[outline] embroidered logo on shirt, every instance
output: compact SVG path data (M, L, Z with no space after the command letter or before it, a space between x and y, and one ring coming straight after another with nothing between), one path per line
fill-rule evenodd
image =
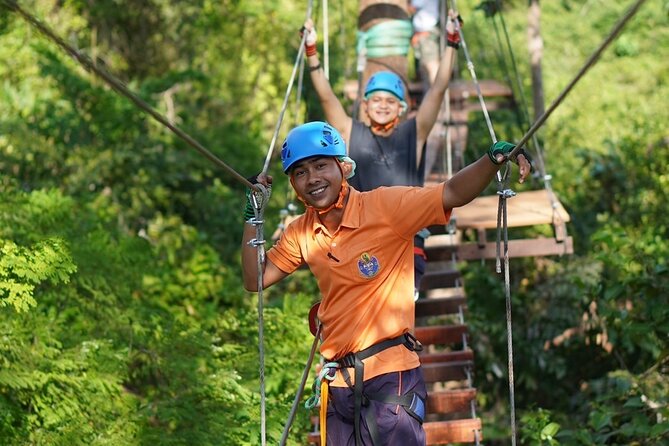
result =
M370 279L376 276L379 271L380 267L379 261L375 256L371 256L365 251L358 260L357 264L360 274L364 277Z

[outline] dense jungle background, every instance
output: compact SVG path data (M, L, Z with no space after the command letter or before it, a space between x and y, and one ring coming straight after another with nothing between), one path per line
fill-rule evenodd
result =
M256 295L243 291L239 257L245 189L84 69L0 2L0 445L255 445L260 438ZM575 240L575 255L559 257L511 260L516 394L520 445L669 445L669 224L666 216L669 199L669 1L650 0L540 131L552 184L573 219L567 227ZM19 3L98 64L121 78L135 92L246 177L261 170L295 60L307 3L290 0L26 0ZM468 322L476 358L475 387L487 445L509 445L509 413L503 277L494 273L494 263L463 262L469 303ZM319 293L307 270L266 291L265 337L267 354L268 430L271 445L278 442L312 341L306 315ZM555 98L626 10L628 0L558 0L542 2L543 69L546 104ZM355 34L357 1L330 1L331 79L338 93L355 74ZM505 71L496 53L499 43L478 1L458 1L478 77L505 80ZM504 1L504 14L528 98L531 92L527 52L527 1ZM291 102L279 138L297 123L323 117L307 81L298 114ZM276 180L265 231L267 237L276 227L289 189L276 158L270 168ZM475 116L468 145L469 161L490 145L482 116ZM523 135L510 112L492 113L501 139L517 140ZM310 414L301 408L289 444L305 444ZM469 80L461 50L457 77ZM520 190L543 187L539 179Z

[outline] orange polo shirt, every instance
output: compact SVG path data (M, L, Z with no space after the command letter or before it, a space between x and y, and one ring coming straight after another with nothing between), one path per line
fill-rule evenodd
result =
M267 253L268 259L283 272L291 273L303 263L307 264L316 278L322 295L318 316L323 326L320 352L325 358L335 360L383 341L413 330L415 320L413 254L413 237L421 229L432 224L447 224L451 211L444 212L442 198L444 184L427 187L384 187L361 193L352 188L339 228L331 235L312 209L290 224L276 244ZM365 360L364 380L386 373L411 369L420 366L418 355L399 344ZM341 387L346 386L339 371L333 385Z

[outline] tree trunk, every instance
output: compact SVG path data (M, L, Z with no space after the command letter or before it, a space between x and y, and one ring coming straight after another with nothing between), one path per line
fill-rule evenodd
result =
M534 118L533 122L537 120L545 111L542 73L543 41L540 32L540 16L541 12L539 2L539 0L530 0L528 15L528 42L530 58Z
M389 20L404 19L409 20L408 3L406 0L388 0L384 1L374 0L359 0L358 30L365 31L379 23ZM405 94L407 98L409 97L408 86L408 65L406 56L399 55L374 58L368 58L362 75L359 79L359 88L362 90L367 81L371 75L378 71L392 71L398 74L401 78L405 80ZM364 121L367 119L359 109L358 118ZM361 91L358 91L358 100L361 100Z

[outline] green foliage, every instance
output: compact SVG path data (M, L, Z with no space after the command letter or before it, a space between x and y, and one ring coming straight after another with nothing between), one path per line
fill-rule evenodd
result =
M0 336L0 439L7 445L134 445L145 444L250 445L259 443L258 322L255 298L243 292L238 262L244 189L75 63L4 7L0 7ZM558 259L513 259L511 265L516 388L520 440L526 445L659 444L667 437L667 359L669 331L669 249L666 217L669 154L667 49L669 45L667 2L648 2L540 131L554 188L570 212L577 255ZM32 0L20 3L100 65L119 76L133 91L246 177L261 170L296 54L305 5L287 0L255 1ZM265 368L269 443L278 442L312 340L305 325L308 307L319 295L310 273L301 271L265 293ZM508 444L505 305L502 282L489 265L469 265L466 271L471 341L476 353L476 384L487 444ZM542 1L543 68L547 102L556 97L622 14L628 1ZM331 79L337 93L354 74L353 39L358 5L350 1L331 16ZM465 34L479 77L510 80L483 12L465 11ZM527 98L530 90L526 48L526 1L502 2ZM499 139L518 139L525 129L511 110L494 111L493 120ZM274 161L275 195L267 212L266 236L275 228L287 183ZM468 158L478 157L490 139L481 114L473 113ZM299 109L289 106L281 134L299 120L323 118L312 94ZM300 409L289 443L302 445L309 423L308 414Z
M666 353L669 349L667 307L667 227L664 216L667 199L667 109L664 105L669 77L659 62L669 47L666 7L649 1L548 120L541 131L547 167L554 189L571 214L570 232L574 236L577 255L558 259L511 259L515 383L521 438L527 444L551 444L542 429L556 422L560 427L550 441L562 444L660 444L666 436L666 397L658 397L667 386ZM495 277L491 266L467 265L468 322L472 330L472 342L476 351L477 383L487 442L508 443L508 390L505 380L507 359L504 299L501 277ZM546 105L560 93L628 7L628 2L610 2L584 1L542 2L541 30L544 41L543 69ZM524 85L526 98L530 98L529 68L522 49L526 47L526 4L504 2L504 12ZM506 78L504 68L493 60L493 48L483 49L488 34L469 31L470 52L474 54L478 78ZM518 134L513 113L495 111L492 117L499 139ZM470 147L487 147L490 141L482 118L470 127ZM469 29L487 26L480 12L466 23ZM535 232L515 230L513 235L534 237ZM629 384L625 389L612 384L622 379ZM640 399L651 403L632 409ZM480 156L479 148L471 156Z
M521 417L521 444L525 445L540 446L546 445L549 446L555 446L560 444L555 438L560 428L559 424L552 421L550 412L540 409L533 413L527 412Z
M11 306L18 312L24 312L37 305L33 293L36 286L47 280L54 284L61 282L65 283L69 282L69 275L77 271L61 240L55 239L49 239L28 248L18 246L12 242L0 240L0 307Z

